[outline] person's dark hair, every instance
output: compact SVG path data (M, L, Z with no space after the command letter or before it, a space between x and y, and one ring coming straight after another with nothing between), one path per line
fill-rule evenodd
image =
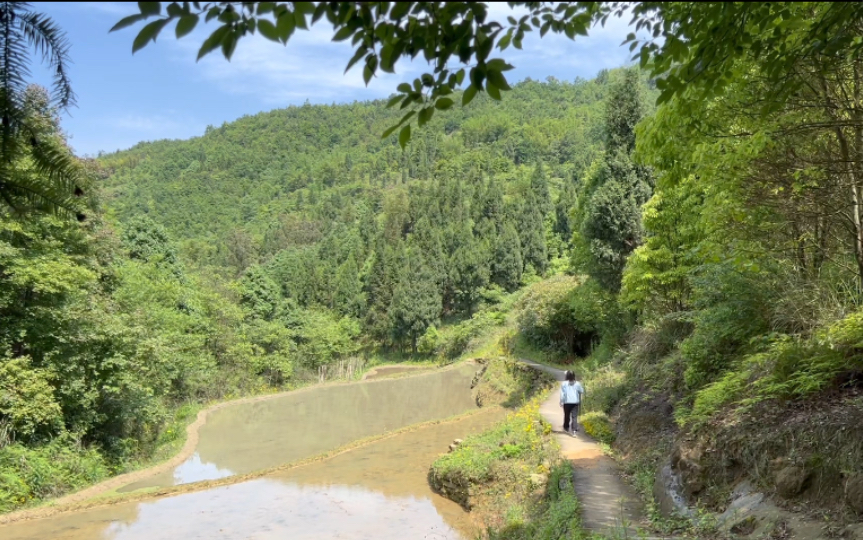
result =
M574 372L567 370L565 375L565 379L568 381L573 381L575 380L575 376Z

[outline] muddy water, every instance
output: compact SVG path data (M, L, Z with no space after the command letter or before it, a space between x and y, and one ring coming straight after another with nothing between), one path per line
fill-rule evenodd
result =
M426 481L427 468L452 440L483 429L502 418L503 412L492 408L458 421L427 427L380 441L324 461L247 482L140 503L128 503L0 528L0 538L7 540L122 540L215 539L222 540L257 539L358 539L401 540L406 538L447 539L472 538L475 533L468 516L458 505L431 492Z
M209 415L206 424L200 429L200 439L195 454L175 469L123 487L119 492L129 492L151 487L176 485L252 472L316 455L339 447L353 441L424 421L443 418L476 408L470 389L471 379L477 368L470 364L455 369L393 380L381 380L318 388L263 401L242 404L218 410Z
M389 377L399 374L410 372L418 372L422 370L422 367L403 366L386 366L384 367L376 368L375 370L367 375L364 380L371 380Z

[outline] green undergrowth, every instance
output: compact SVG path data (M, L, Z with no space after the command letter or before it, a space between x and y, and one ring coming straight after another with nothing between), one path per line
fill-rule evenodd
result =
M482 406L493 404L499 404L505 407L514 408L519 406L551 386L553 379L543 373L531 368L511 357L503 356L495 356L489 359L482 358L476 359L485 365L482 374L476 385L474 392L477 403Z
M486 532L490 540L566 540L585 539L591 537L581 528L580 507L572 481L572 469L568 463L559 463L552 468L544 494L531 502L530 506L518 514L527 518L514 520L501 527L489 527Z
M80 443L67 436L57 438L44 446L30 447L15 443L6 446L0 450L0 512L6 512L75 490L97 482L109 476L112 472L110 465L98 451L81 447Z
M863 354L860 349L863 342L863 312L857 312L817 330L807 337L783 335L769 335L764 337L758 345L758 351L742 358L718 380L706 386L695 394L691 409L681 409L676 418L681 425L701 426L717 413L728 407L733 407L743 412L762 402L773 399L788 400L803 399L842 383L842 377L853 379L858 378L863 368Z
M570 466L561 460L557 443L553 439L551 426L538 414L542 396L536 396L497 425L481 433L468 437L451 452L440 457L432 465L429 471L429 482L434 489L475 513L485 525L489 538L576 538L570 534L578 530L578 506L570 487L562 479Z

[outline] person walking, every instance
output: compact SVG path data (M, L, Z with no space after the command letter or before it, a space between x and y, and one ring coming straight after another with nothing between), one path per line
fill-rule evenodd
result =
M563 409L564 415L563 427L564 431L574 436L577 429L577 419L580 405L582 398L586 393L584 388L580 382L576 381L575 374L571 371L566 371L565 380L562 384L560 395L560 404Z

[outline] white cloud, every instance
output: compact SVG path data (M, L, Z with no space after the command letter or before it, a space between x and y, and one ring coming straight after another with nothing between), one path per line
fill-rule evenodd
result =
M255 99L263 106L273 107L305 102L324 103L381 98L391 94L399 82L411 80L429 68L420 55L414 62L402 60L396 65L396 75L379 72L367 88L362 78L362 63L358 64L344 75L344 68L354 51L348 42L336 43L331 41L332 29L324 20L309 31L297 31L285 48L258 35L243 38L238 45L232 61L228 63L217 49L199 62L193 71L225 93ZM606 25L593 28L589 37L578 36L574 42L561 35L548 34L541 40L537 31L532 32L524 39L524 50L509 49L499 54L518 68L507 76L514 81L530 76L543 78L550 75L569 81L577 76L588 78L594 76L599 69L616 67L628 62L628 50L619 46L629 31L628 20L611 17ZM193 34L177 42L171 38L174 60L188 65L191 71L199 46L216 26L202 24ZM510 10L503 4L491 3L490 16L503 22L509 14L521 15L519 11Z
M80 11L86 11L92 13L96 13L118 17L124 17L139 12L137 7L134 3L128 2L61 2L56 4L62 9Z

